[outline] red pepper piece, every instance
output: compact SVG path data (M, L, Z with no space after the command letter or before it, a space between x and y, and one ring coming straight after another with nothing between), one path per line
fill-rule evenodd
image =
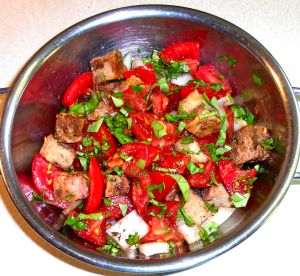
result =
M123 75L125 79L127 79L131 77L133 75L137 77L142 80L145 84L153 84L157 82L155 72L153 67L152 64L145 64L144 66L140 66L131 70L127 71L124 72Z
M62 170L58 168L49 162L40 154L35 154L32 164L32 172L33 180L35 187L40 194L44 193L44 199L50 202L54 205L63 209L66 208L66 204L64 203L59 202L55 197L53 188L53 184L52 182L55 176L59 174Z
M75 103L79 96L81 96L87 93L89 89L93 89L93 77L92 72L86 72L77 77L71 84L67 89L65 93L63 98L62 103L65 106L70 106Z
M186 59L190 59L194 60L199 61L200 57L200 43L195 41L191 41L193 42L185 42L174 44L166 48L158 55L168 63L172 60L175 61L185 61Z
M89 196L83 208L84 212L87 213L91 213L95 212L100 205L102 200L103 194L105 187L104 177L102 172L96 159L97 158L91 157L88 172L88 176L90 180L89 192Z
M234 163L232 161L226 160L222 160L220 161L219 162L219 169L221 177L223 181L223 183L227 190L230 195L234 194L236 192L243 194L247 193L247 192L249 185L249 179L252 178L256 177L257 173L255 169L248 170L244 170L240 168Z

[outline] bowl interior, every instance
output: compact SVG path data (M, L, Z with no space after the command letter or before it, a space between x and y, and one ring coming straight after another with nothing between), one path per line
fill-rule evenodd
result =
M289 145L290 138L290 111L287 103L284 99L281 81L268 66L273 62L257 43L249 36L234 26L224 21L200 12L189 10L164 8L166 9L130 9L113 12L94 17L70 29L53 40L36 55L31 62L32 67L27 69L29 73L26 77L22 76L22 95L16 109L11 136L11 146L14 169L17 175L24 174L31 175L31 162L34 154L39 151L45 135L53 132L55 123L55 115L59 112L61 99L66 89L73 79L81 73L89 70L89 61L96 56L105 54L117 48L124 54L130 50L137 56L146 56L155 49L160 50L173 43L183 41L199 41L201 45L201 64L210 63L215 65L229 81L233 89L235 98L239 103L250 108L257 118L257 123L268 127L273 137L280 137L284 145ZM245 234L249 225L254 223L256 218L260 215L273 198L281 190L278 177L284 168L284 161L290 150L288 146L285 155L273 155L269 165L269 175L255 183L252 197L247 208L238 210L222 227L222 238L203 249L186 254L192 256L202 256L198 263L211 258L210 252L218 247L224 246L226 241L232 241L235 235ZM68 248L67 252L95 265L111 268L109 265L120 261L110 257L105 257L98 253L94 254L89 247L85 256L82 244L69 241L58 233L54 231L54 236L60 242L61 248ZM35 217L35 226L41 226L50 231L42 220ZM259 85L253 81L253 73L263 79L263 85ZM141 262L149 264L149 260L130 260L141 268ZM230 66L228 61L233 58L237 59L236 65ZM228 60L222 61L219 56L230 55ZM128 268L128 264L124 258L122 265ZM143 53L136 53L139 47ZM87 260L92 255L94 260Z

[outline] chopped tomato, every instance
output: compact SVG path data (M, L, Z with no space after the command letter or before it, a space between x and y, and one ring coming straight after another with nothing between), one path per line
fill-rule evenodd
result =
M135 208L140 215L143 215L146 209L148 201L150 200L150 198L147 193L146 189L139 184L135 183L133 183L132 188L132 201L133 203Z
M155 200L160 201L164 199L171 191L177 187L177 182L171 177L161 172L157 171L152 171L148 173L151 179L151 185L158 185L163 183L164 188L161 189L161 192L159 189L155 189L151 191L153 193Z
M149 85L156 83L156 77L154 69L152 65L153 64L146 64L142 66L140 66L138 67L128 71L125 71L123 74L124 78L127 79L131 77L133 75L137 77L142 80L145 84L151 84Z
M247 190L251 188L249 185L251 183L249 182L251 178L255 178L257 173L255 169L248 170L244 170L240 168L234 163L232 161L226 160L222 160L220 161L219 162L219 171L225 187L230 195L234 194L236 192L243 194L247 193Z
M89 195L87 199L87 201L83 207L84 212L87 213L93 213L100 206L102 199L105 187L104 177L102 172L96 159L97 158L91 157L88 172L88 176L90 181L89 190Z
M65 106L70 106L75 103L78 98L83 95L89 92L89 90L93 89L93 77L92 72L86 72L77 77L71 84L66 91L62 100L62 104Z
M199 86L198 89L201 94L206 93L209 98L211 98L214 96L218 99L224 97L227 93L231 93L232 91L231 87L227 81L217 69L211 64L206 64L202 66L201 66L194 75L195 80L200 79L201 79L206 83L211 85L212 84L219 84L223 86L219 89L218 93L216 90L206 86Z
M181 174L185 173L187 169L186 165L189 163L191 158L190 155L168 149L165 149L159 153L159 160L156 162L157 166L165 168L172 169L176 171L175 173Z
M157 116L149 113L133 112L129 115L132 120L132 127L131 129L136 138L141 141L146 141L150 142L153 146L161 148L166 148L172 146L175 142L177 138L176 130L176 126L169 122L162 120ZM164 127L165 135L159 138L156 137L154 130L151 123L155 121L159 124Z
M107 205L103 204L104 206L104 210L108 212L109 212L110 218L119 220L120 219L124 216L130 213L130 212L134 210L134 207L131 201L128 196L115 196L107 198L111 203L111 205ZM120 207L121 203L126 209L127 207L126 214L124 215L122 213L122 209L121 211L122 206Z
M40 154L35 154L32 164L32 172L33 180L35 187L40 194L44 193L44 199L50 202L54 205L63 209L66 208L66 204L58 201L57 200L54 194L53 185L53 180L62 170L49 162Z
M123 98L125 102L125 104L127 103L131 109L135 110L136 111L140 111L145 112L147 109L147 103L145 99L141 94L141 93L136 92L131 88L129 88L124 91L123 92Z
M152 105L152 110L155 115L162 115L166 113L168 107L169 101L169 99L165 94L160 91L153 91L150 97L150 101Z
M194 188L206 188L212 186L210 185L214 185L212 179L213 181L213 176L219 184L223 182L219 174L218 169L216 165L213 161L207 161L204 166L204 172L202 173L189 174L187 177L187 180L190 186Z
M155 158L159 151L158 149L150 145L136 142L132 142L124 145L120 148L120 152L122 155L122 153L132 158L132 160L124 162L122 168L124 172L127 176L134 177L138 176L144 169L146 169L151 166L154 159Z
M195 90L195 85L194 83L190 83L190 84L181 87L180 92L181 99L184 99Z
M108 169L114 169L116 167L122 167L122 165L123 165L125 161L122 159L118 153L117 153L112 156L108 158L108 160L107 165Z
M183 241L183 237L173 226L168 224L168 223L165 219L161 219L156 217L152 217L150 221L148 221L148 223L151 228L149 233L141 239L141 242L144 243L156 241L162 241L166 242L171 240L174 241Z
M189 60L195 60L199 62L200 58L200 43L195 41L191 41L193 42L183 42L175 44L172 45L166 48L161 52L159 56L165 61L168 63L172 60L175 61L184 61L188 59Z
M212 134L201 138L197 138L197 143L199 144L200 148L201 148L206 145L209 144L215 144L218 138L219 134L220 133L214 133Z
M191 70L191 73L194 74L195 74L197 70L199 65L199 61L195 59L185 59L184 61L186 62L188 66Z
M167 113L169 113L175 110L178 110L179 102L181 101L181 97L179 91L178 93L177 91L172 94L168 96L169 100L169 103L167 109Z
M230 109L232 108L229 108L225 106L224 105L224 109L227 116L227 120L228 124L227 131L226 129L227 134L226 139L227 137L227 142L229 142L231 136L234 132L234 112Z

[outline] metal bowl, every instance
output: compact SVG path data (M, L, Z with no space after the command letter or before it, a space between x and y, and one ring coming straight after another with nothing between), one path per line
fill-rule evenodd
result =
M250 35L227 21L200 11L179 7L154 5L122 8L97 15L72 26L51 40L37 52L25 66L15 81L11 89L4 112L1 129L1 155L2 171L10 197L21 214L34 230L55 247L79 260L102 268L125 272L146 273L162 273L178 271L199 265L223 253L237 245L259 228L280 202L284 196L294 175L299 156L299 141L298 137L299 121L296 101L289 82L279 65L266 49ZM202 42L201 63L214 63L230 82L239 103L249 107L258 118L257 123L269 127L273 136L280 137L286 152L281 155L273 155L269 164L270 168L267 177L255 184L252 197L247 207L239 210L221 227L222 237L213 243L198 250L175 257L160 259L130 259L108 256L69 239L52 228L39 217L24 196L19 186L17 173L31 174L31 163L34 153L38 151L43 141L43 137L54 130L55 114L59 111L61 98L71 81L82 72L89 70L89 62L91 58L119 48L124 54L130 49L137 55L137 47L142 50L142 55L148 54L155 49L159 50L175 42L196 40ZM235 66L230 66L225 62L220 61L218 57L229 53L238 60ZM253 73L263 79L263 85L253 82Z

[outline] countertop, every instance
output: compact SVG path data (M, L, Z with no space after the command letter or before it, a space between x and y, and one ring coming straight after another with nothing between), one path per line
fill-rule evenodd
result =
M299 52L300 38L300 0L276 0L244 1L240 0L188 1L84 1L60 0L44 1L34 0L20 1L16 0L8 1L0 0L0 58L1 62L0 71L0 87L8 87L16 74L33 53L51 38L66 28L79 21L95 14L118 7L140 4L171 4L185 6L204 11L221 17L237 25L255 37L268 49L281 65L293 85L300 87L300 56ZM298 233L300 228L300 220L299 211L300 185L292 185L281 204L261 228L245 241L228 252L198 267L178 273L178 275L189 275L194 272L200 275L215 275L220 272L224 275L284 275L299 275L299 255L300 237ZM40 274L46 276L51 275L118 275L118 273L95 269L61 253L40 238L17 212L8 195L2 179L0 179L0 212L1 216L0 239L0 275L21 275Z

